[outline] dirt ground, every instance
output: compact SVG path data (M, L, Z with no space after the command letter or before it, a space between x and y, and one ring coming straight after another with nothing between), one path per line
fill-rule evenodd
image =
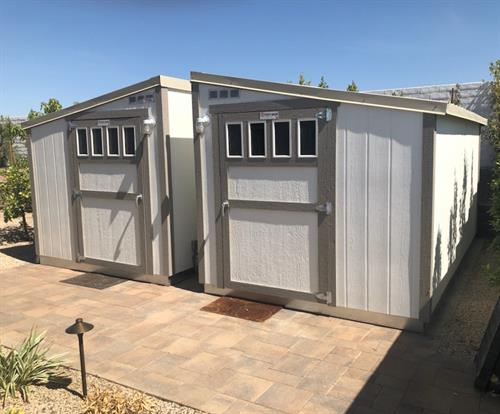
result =
M19 219L6 223L4 222L3 213L0 209L0 269L6 269L26 264L26 262L33 262L35 254L32 240L27 238L21 227L21 220ZM27 214L27 222L31 229L33 225L32 214Z
M473 243L454 278L451 282L436 311L433 316L433 320L427 331L428 335L439 342L439 352L463 361L472 361L478 350L483 335L496 302L500 294L500 283L495 283L488 278L489 274L486 270L486 265L498 269L500 265L500 252L491 247L491 241L484 239L476 239Z

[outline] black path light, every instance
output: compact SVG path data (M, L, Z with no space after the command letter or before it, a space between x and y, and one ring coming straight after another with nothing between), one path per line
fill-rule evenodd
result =
M83 334L93 329L94 327L92 324L84 322L82 318L77 318L74 324L69 327L64 331L69 334L75 334L78 336L80 359L81 371L82 381L83 397L86 398L87 396L87 385L86 376L85 359L83 339Z

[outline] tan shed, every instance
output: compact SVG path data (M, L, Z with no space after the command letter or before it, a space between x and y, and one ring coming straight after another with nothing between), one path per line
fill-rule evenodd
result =
M198 202L198 239L200 263L200 281L210 293L237 296L278 303L293 308L401 328L420 330L427 321L475 235L480 138L480 127L487 122L481 116L451 104L434 101L340 91L192 72L191 77L196 127L195 155Z
M93 271L168 285L170 276L193 268L193 248L196 237L192 115L190 85L188 81L164 76L158 76L142 82L24 123L23 127L29 132L29 153L32 174L34 215L37 257L41 263L86 271Z

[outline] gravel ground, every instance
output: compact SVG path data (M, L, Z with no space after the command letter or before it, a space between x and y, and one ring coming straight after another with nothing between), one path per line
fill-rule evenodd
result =
M485 239L476 239L473 244L442 299L427 332L432 337L438 341L438 349L441 353L466 362L472 361L476 354L495 304L500 294L500 284L494 284L489 279L485 267L488 263L493 268L498 268L500 264L499 252L490 247L490 241Z
M66 384L52 384L48 386L30 386L29 403L25 403L19 398L7 400L5 412L12 407L24 408L26 414L79 414L84 412L85 405L79 393L81 392L81 383L79 371L64 369L63 376L66 380ZM154 408L154 413L160 414L203 414L203 412L168 401L161 400L153 397L147 397L149 401ZM101 378L89 375L87 379L89 387L89 396L93 385L100 388L113 387L128 395L132 394L133 390L129 388L114 384Z

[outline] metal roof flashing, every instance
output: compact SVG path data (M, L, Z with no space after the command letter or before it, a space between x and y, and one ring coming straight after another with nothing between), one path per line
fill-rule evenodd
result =
M27 130L37 126L88 110L102 105L111 102L124 98L130 95L150 89L159 86L169 89L190 92L191 90L190 81L183 79L160 75L132 85L119 89L86 101L62 109L56 112L52 113L26 121L21 124L22 128Z
M191 82L222 86L290 96L369 106L381 107L385 108L452 116L464 119L484 125L488 124L487 120L473 112L449 103L438 101L368 93L342 91L311 86L306 86L287 83L281 83L217 75L198 72L191 72Z

